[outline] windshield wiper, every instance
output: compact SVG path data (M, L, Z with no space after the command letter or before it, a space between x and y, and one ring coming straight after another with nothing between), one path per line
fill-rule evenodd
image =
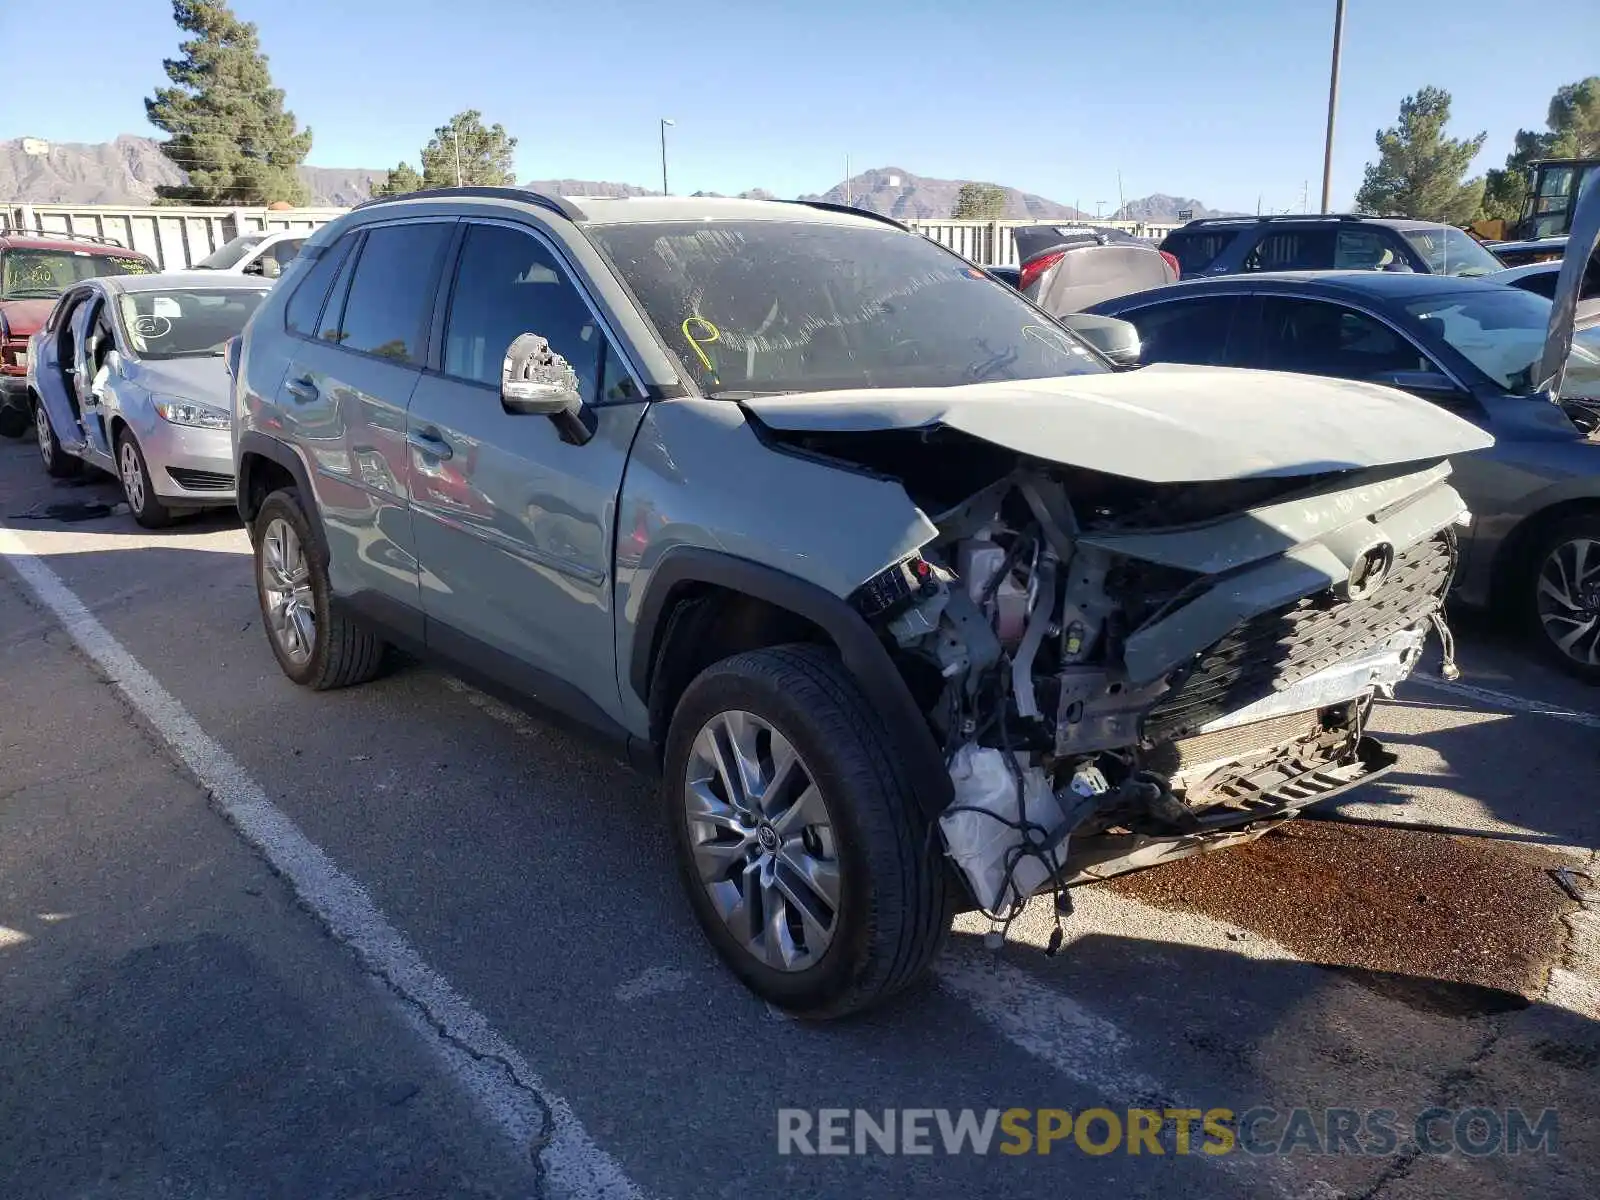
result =
M758 391L746 390L720 390L706 393L708 398L719 400L725 400L740 401L759 398L792 395L797 393L791 390Z

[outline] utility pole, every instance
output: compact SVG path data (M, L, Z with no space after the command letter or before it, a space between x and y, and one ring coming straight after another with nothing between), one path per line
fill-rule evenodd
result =
M845 202L847 207L852 205L851 168L850 155L845 155Z
M675 126L675 121L667 118L660 118L661 165L663 186L662 191L664 196L669 194L668 179L666 130L668 126Z
M456 186L459 188L463 186L463 181L460 154L459 139L459 130L453 127L452 130L455 152Z
M1098 221L1102 219L1103 209L1106 203L1106 200L1096 200L1096 220Z
M1336 0L1336 12L1330 74L1329 96L1321 202L1321 212L1326 213L1331 210L1331 176L1342 42L1346 4L1345 0Z

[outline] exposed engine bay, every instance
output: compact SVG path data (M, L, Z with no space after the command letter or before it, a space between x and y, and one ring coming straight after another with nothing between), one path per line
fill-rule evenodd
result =
M1380 775L1395 761L1364 729L1372 704L1412 673L1431 627L1442 637L1447 674L1455 670L1442 604L1456 567L1455 525L1465 514L1443 462L1191 484L1147 484L1020 456L948 431L912 435L828 435L794 439L790 445L898 479L934 478L906 489L938 532L919 552L869 579L851 599L890 647L944 752L955 798L939 819L946 849L982 909L997 921L1010 920L1030 895L1055 889L1059 910L1071 911L1064 887L1257 837L1305 806Z

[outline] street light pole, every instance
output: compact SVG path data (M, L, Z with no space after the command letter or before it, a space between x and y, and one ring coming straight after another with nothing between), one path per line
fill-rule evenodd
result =
M660 118L661 161L663 192L664 196L669 194L668 183L666 132L667 126L675 126L675 121L667 118Z
M1336 0L1336 13L1330 75L1330 82L1321 203L1321 212L1328 213L1331 207L1331 176L1342 42L1346 0Z

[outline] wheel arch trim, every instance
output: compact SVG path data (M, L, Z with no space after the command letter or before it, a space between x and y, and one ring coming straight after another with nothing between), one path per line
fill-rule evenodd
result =
M953 791L930 728L888 652L867 623L847 602L817 585L780 569L718 551L683 546L668 548L652 570L635 619L628 680L639 700L648 706L660 649L659 642L674 604L685 588L701 583L758 599L796 614L818 627L836 648L844 664L882 720L897 752L902 754L920 803L931 817L947 807Z

